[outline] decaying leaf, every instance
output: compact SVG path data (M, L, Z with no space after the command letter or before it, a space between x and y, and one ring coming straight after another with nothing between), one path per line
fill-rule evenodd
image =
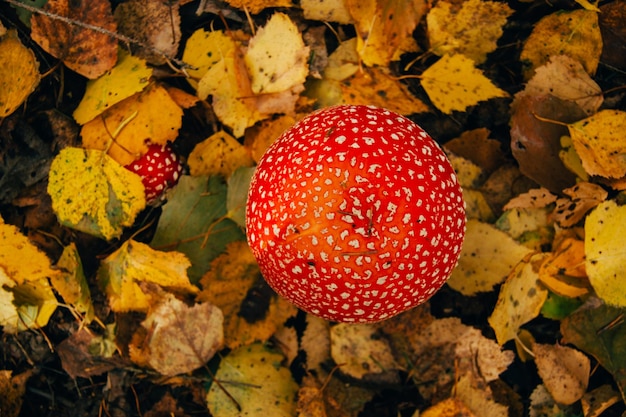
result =
M341 371L355 378L362 378L366 375L399 370L400 366L395 361L389 343L376 335L378 329L373 325L362 325L341 323L330 328L331 355L336 364L341 364Z
M566 297L575 298L589 293L590 288L585 269L585 260L584 241L572 238L564 238L559 244L548 256L541 265L539 272L539 278L544 285L556 294Z
M52 199L52 206L60 222L67 226L108 240L120 236L124 228L132 225L137 215L145 206L144 188L139 176L127 170L101 151L67 147L56 156L52 163L49 176L48 191Z
M90 79L98 78L115 65L117 58L117 40L107 33L57 19L41 14L34 14L31 19L32 32L31 37L45 50L52 55L62 60L67 67ZM75 22L79 22L89 25L95 26L114 33L116 28L109 2L104 0L48 0L43 9L50 14L57 15Z
M444 56L422 73L422 85L434 105L444 113L450 114L454 111L465 111L468 107L489 99L499 97L507 97L509 94L497 87L476 68L472 60L460 54Z
M226 0L226 2L235 8L246 10L253 14L258 14L263 10L267 8L274 7L289 7L293 6L292 0Z
M90 323L95 317L95 312L88 283L85 276L81 259L75 244L73 243L65 247L61 256L57 262L56 267L59 273L51 277L51 282L54 288L61 296L66 304L70 305L80 314L84 315L84 319L86 323Z
M508 210L516 208L543 208L557 201L557 196L553 194L548 190L544 188L539 188L537 189L532 189L525 193L519 195L509 201L503 208L504 210Z
M460 136L449 141L444 144L444 149L471 161L480 167L485 172L490 173L503 164L505 156L502 150L500 141L490 138L490 131L484 127L463 132Z
M538 372L546 388L557 403L569 405L579 400L587 390L590 373L590 361L588 357L578 350L566 346L542 344L536 343L532 347Z
M40 76L38 69L39 65L32 51L23 45L17 35L17 31L11 30L2 36L0 40L0 68L6 69L0 72L0 118L4 118L12 113L23 103L39 84Z
M83 125L81 132L84 147L90 149L106 150L108 155L123 166L128 165L140 157L147 151L150 144L157 144L164 145L169 141L174 141L182 124L183 111L171 97L165 88L157 84L152 84L142 91L110 107L99 116Z
M626 294L623 290L623 284L626 279L626 272L623 267L626 257L623 242L623 237L626 232L626 206L618 206L616 202L611 199L598 205L588 216L585 222L585 247L586 261L585 266L590 282L598 296L610 305L626 307Z
M187 159L190 170L191 176L204 176L221 175L228 178L238 167L248 167L253 165L253 161L247 150L234 138L223 130L212 135L195 146Z
M608 193L599 185L588 182L581 182L570 188L564 189L563 192L567 197L559 198L556 202L556 207L554 213L555 220L561 227L570 227L575 225L592 209L602 202L606 200Z
M335 22L343 24L348 24L352 22L350 12L346 4L347 0L300 0L300 6L306 19L330 22Z
M430 10L427 15L427 24L429 40L434 53L441 56L447 54L462 54L471 59L477 64L483 63L486 59L487 54L495 50L497 46L497 40L502 36L504 24L513 11L509 6L504 3L482 0L470 0L460 3L443 0L437 2Z
M603 110L587 118L568 125L573 144L586 172L591 175L597 175L608 178L621 178L626 176L626 145L623 140L623 133L626 129L626 112L618 110Z
M3 395L2 402L3 416L10 417L18 417L20 414L22 405L26 391L26 385L29 379L33 374L35 370L29 370L13 376L13 371L7 370L0 370L0 391Z
M539 282L538 270L547 255L539 253L532 256L516 265L501 288L495 308L488 320L495 333L498 343L502 345L510 340L515 339L521 326L536 317L537 317L549 293Z
M269 415L277 417L290 417L294 415L296 406L296 394L299 386L292 379L288 368L280 366L285 357L259 343L247 346L241 347L229 353L221 362L206 398L207 405L212 415L223 417L234 417L244 415Z
M585 393L581 399L581 404L584 416L589 417L598 417L604 413L607 409L622 400L619 393L613 389L612 385L606 384L600 386Z
M149 84L152 73L152 69L148 68L144 60L133 56L122 50L120 50L117 64L112 69L102 76L95 80L92 80L87 83L86 91L73 115L76 122L82 125L93 119L115 104L129 97L142 90Z
M525 73L526 77L530 78L536 68L547 63L552 55L566 55L581 62L587 72L593 76L597 68L602 50L602 39L598 22L598 15L595 11L581 10L556 12L544 17L534 25L532 32L525 42L520 58L527 63L528 67Z
M172 57L176 55L181 38L179 2L171 2L131 0L117 5L114 16L117 23L119 32L152 48L137 48L136 55L153 64L158 65L166 63L168 57Z
M116 312L138 311L143 312L148 311L151 305L150 296L145 293L140 286L141 282L153 283L172 292L183 294L194 294L199 290L189 282L186 271L190 264L189 260L182 254L177 252L163 252L152 249L148 245L132 240L128 240L117 250L102 260L98 273L99 283L108 297L111 309Z
M476 381L468 373L460 377L455 386L455 396L472 411L474 415L484 417L498 417L508 415L508 407L495 401L493 393L489 386Z
M516 242L506 233L497 229L491 225L475 220L468 220L466 235L458 265L453 271L448 283L450 287L466 295L474 295L480 292L491 291L495 285L503 281L511 271L526 255L530 254L532 250Z
M536 251L541 251L543 247L549 245L553 240L555 232L551 218L552 206L547 207L531 208L514 208L506 210L503 213L496 221L495 226L499 229L505 232L514 239L525 246Z
M202 366L216 354L218 350L222 348L224 342L223 317L221 310L210 303L197 303L190 306L170 294L166 294L163 298L150 305L146 318L142 323L143 331L136 333L135 341L140 340L140 345L130 344L131 358L140 363L145 362L162 375L169 376L190 372Z

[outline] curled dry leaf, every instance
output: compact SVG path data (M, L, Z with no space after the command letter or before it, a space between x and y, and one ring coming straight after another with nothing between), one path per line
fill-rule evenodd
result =
M70 24L62 20L41 14L34 14L31 19L31 37L45 50L52 55L62 60L67 67L90 79L98 78L115 65L117 58L117 40L107 33L76 24ZM63 0L49 0L42 9L52 15L58 15L69 20L98 27L110 32L116 32L116 25L111 10L110 2L105 0L81 0L77 1Z
M572 404L580 399L586 391L589 382L590 370L590 361L588 357L578 350L565 346L534 343L532 350L535 356L535 362L537 366L538 372L546 388L557 403L568 405Z
M509 201L503 208L504 210L508 210L516 208L542 208L554 203L558 198L548 190L544 188L540 188L538 189L532 189L525 193L519 195Z
M563 227L570 227L576 225L588 212L599 204L606 200L608 193L599 185L588 182L581 182L574 186L562 191L568 197L559 198L556 202L556 207L554 211L554 218L557 224Z
M585 269L585 261L584 242L580 240L572 238L564 238L559 244L548 256L541 265L539 272L539 278L544 285L553 292L564 297L575 298L586 294L590 292L590 286Z

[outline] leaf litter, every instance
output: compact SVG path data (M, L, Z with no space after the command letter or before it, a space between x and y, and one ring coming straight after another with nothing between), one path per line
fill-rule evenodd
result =
M624 183L623 152L619 138L623 120L619 75L610 81L602 61L624 71L615 39L623 29L619 5L596 5L580 0L580 5L561 12L548 6L526 26L529 34L508 43L527 6L476 0L458 4L451 2L342 1L300 2L297 8L291 1L170 2L148 5L132 0L112 5L107 1L73 3L57 0L32 15L32 32L3 33L0 55L20 71L4 72L2 139L9 142L20 123L32 123L31 109L51 106L73 116L76 130L81 125L82 144L65 147L61 128L51 126L54 146L42 154L51 164L45 197L19 196L22 206L8 200L3 213L0 309L4 333L23 341L41 334L39 345L57 349L63 372L108 407L134 383L164 385L167 392L157 401L140 404L148 412L181 412L187 405L171 393L178 388L192 394L201 411L215 416L238 415L256 406L252 415L367 415L390 391L402 398L406 415L521 415L525 405L528 415L596 416L624 406L623 299L619 281L624 251L620 243ZM460 177L468 210L468 234L459 265L435 305L426 305L385 323L365 326L336 325L299 312L267 288L245 243L243 211L249 178L261 154L283 130L318 106L340 103L377 104L411 116L442 136L445 147ZM177 187L168 191L159 206L144 210L143 187L123 166L143 154L149 143L174 144L189 169ZM524 399L516 398L515 368L532 362L538 379ZM41 219L24 222L15 214L27 206L47 204L47 218L62 224L51 228ZM21 358L3 379L30 378L29 362ZM108 378L113 388L106 400L96 385L84 386L85 378ZM508 109L495 124L474 116L497 109L500 102ZM11 415L18 415L23 391L0 388L15 404ZM45 71L58 88L52 100L44 98L50 84L38 81ZM2 150L0 173L11 172L12 153ZM480 303L480 318L462 313ZM557 324L561 332L545 333L542 326ZM190 9L203 24L189 26ZM54 241L42 251L35 245L47 239ZM40 58L45 50L58 62ZM43 229L31 230L25 224L45 225ZM58 331L64 311L69 321ZM86 88L74 91L76 79Z

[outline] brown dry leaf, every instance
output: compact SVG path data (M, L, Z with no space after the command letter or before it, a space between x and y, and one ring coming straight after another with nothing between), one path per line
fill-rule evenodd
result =
M600 8L599 19L600 29L602 34L603 46L601 61L606 65L624 71L626 70L626 26L623 24L626 19L626 6L622 1L617 2L603 3Z
M410 93L407 87L399 81L388 74L384 70L377 68L370 68L362 71L356 74L341 84L341 89L343 98L342 101L347 104L362 104L373 105L386 108L404 115L426 112L429 108L423 102Z
M590 361L588 357L578 350L565 346L557 345L539 344L537 343L533 345L533 351L538 372L546 388L557 403L561 404L570 405L577 401L583 396L587 389L590 373Z
M313 370L317 369L330 358L330 322L313 315L307 314L306 319L306 327L302 335L300 342L300 348L306 353L307 363L306 369Z
M608 384L600 386L585 393L581 399L581 404L584 417L598 417L604 413L608 408L622 400L620 394L614 390L612 386Z
M532 252L532 250L514 241L509 235L489 224L471 219L467 222L466 235L458 265L453 271L451 276L447 283L452 288L466 295L474 295L480 292L491 291L495 285L505 280L513 268L526 256Z
M516 265L505 282L501 287L496 305L488 321L495 332L497 341L501 345L510 340L515 339L521 326L539 315L541 308L547 297L548 291L539 283L538 268L548 255L539 253L535 254Z
M477 381L473 375L466 373L459 378L455 386L455 396L461 401L476 415L482 417L495 417L508 416L509 412L508 407L495 401L493 393L490 387L479 380Z
M34 14L31 19L31 37L36 42L47 52L63 61L67 67L90 79L98 78L115 65L117 58L117 40L108 34L75 24L69 24L63 21L40 14ZM42 9L52 15L58 15L69 20L99 27L110 32L116 32L116 25L111 10L110 2L106 0L49 0Z
M589 75L585 70L580 62L566 55L557 55L550 57L549 62L537 68L534 75L527 83L525 88L521 94L525 94L537 96L550 94L563 100L568 100L574 102L589 115L596 113L603 101L602 91L600 87Z
M191 306L179 300L170 294L166 294L150 306L146 318L142 323L143 331L141 331L140 346L136 345L137 339L131 346L131 359L141 364L146 363L162 375L171 376L192 371L202 366L222 348L224 341L223 316L220 309L209 303L197 303Z
M239 9L246 10L252 14L258 14L263 10L267 8L282 7L292 7L293 5L292 0L224 0L234 8Z
M557 196L553 194L548 190L544 188L540 188L538 189L532 189L525 193L517 196L509 201L503 208L504 210L508 210L516 208L543 208L557 201Z
M482 168L485 172L490 173L503 164L505 156L499 141L494 139L489 138L490 132L485 127L472 130L463 132L459 137L449 141L444 144L444 149L448 150L471 161Z
M126 365L126 361L119 358L119 356L113 357L117 352L117 347L115 343L115 324L107 326L105 333L101 336L97 336L91 331L84 327L75 332L65 339L55 347L60 359L63 369L71 378L75 379L78 377L88 378L102 374L118 367Z
M301 0L300 3L305 19L329 22L335 22L343 24L348 24L353 23L347 4L347 0Z
M136 48L134 54L155 65L160 65L167 62L167 57L172 57L176 55L181 38L179 6L179 2L131 0L121 3L116 7L114 15L120 33L152 48L152 50L144 48Z
M422 86L435 106L444 113L450 114L454 111L464 111L470 106L477 104L482 101L498 97L508 97L508 93L497 87L476 68L472 60L460 54L445 55L422 73Z
M0 119L9 115L15 111L28 97L35 89L39 83L40 77L38 69L39 65L32 51L24 46L21 42L15 30L10 30L7 34L3 35L0 41L0 68L6 69L0 72ZM12 70L5 70L10 67Z
M576 176L565 167L559 155L562 148L560 142L562 136L567 134L567 129L563 126L552 121L571 123L587 116L575 103L559 99L553 96L525 96L520 98L514 110L510 121L511 129L511 146L512 154L519 164L520 171L538 184L546 188L553 193L560 193L563 189L575 185Z
M401 369L395 360L389 343L378 334L377 326L366 324L352 324L340 323L330 328L330 342L331 356L336 363L341 365L342 372L355 378L360 379L369 374L374 374Z
M626 112L618 110L610 110L606 109L599 112L587 118L571 124L568 127L573 144L585 170L590 175L597 175L608 178L623 178L626 174L626 144L623 138L623 134L626 129Z
M497 41L503 34L503 27L513 10L504 3L481 0L470 0L462 2L449 2L445 0L440 0L429 11L427 17L427 24L429 41L433 52L440 56L447 54L462 54L470 58L477 64L483 63L486 59L487 54L494 51L497 46Z
M411 37L413 31L426 11L426 2L421 0L392 0L386 1L368 0L364 1L356 0L347 0L346 3L355 24L358 38L357 51L364 65L386 67L394 57L405 40Z
M544 17L534 25L533 30L525 43L520 57L522 61L529 63L525 75L528 80L537 68L547 63L552 55L566 55L580 62L589 75L595 74L602 50L602 38L598 22L598 12L583 10L574 10L572 11L559 11Z
M228 178L237 168L244 167L249 167L253 165L253 161L246 148L241 145L238 141L226 132L220 131L212 135L208 138L196 145L188 157L188 163L190 170L191 176L202 176L221 175Z
M606 200L608 193L599 185L587 182L581 182L570 188L564 189L562 193L569 197L559 198L556 202L556 207L554 211L554 217L556 222L562 227L570 227L575 225L592 209L602 202Z
M585 269L585 262L584 241L572 238L565 238L560 243L548 256L541 265L539 272L539 279L548 289L557 294L564 297L575 298L586 294L590 292L590 286Z
M298 417L326 417L327 415L324 402L324 395L322 390L321 390L316 378L310 375L306 375L303 379L301 386L298 391L296 412Z
M108 150L108 155L123 166L130 164L146 152L150 144L158 144L163 145L170 141L174 141L182 124L183 111L171 97L166 89L158 84L151 84L148 88L116 104L105 111L102 115L83 125L81 135L84 147L89 149Z
M13 371L9 370L0 370L0 393L2 393L2 398L0 402L2 406L2 417L19 417L26 390L26 384L31 375L34 373L34 370L29 370L17 375L12 375Z

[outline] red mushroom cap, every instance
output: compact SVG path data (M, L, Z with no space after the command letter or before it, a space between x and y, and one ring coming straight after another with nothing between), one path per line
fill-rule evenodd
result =
M183 169L183 167L177 155L169 145L152 144L148 148L147 152L138 159L124 167L137 174L141 177L145 190L146 202L149 204L154 203L163 192L177 184Z
M465 231L465 212L461 189L452 166L442 150L423 129L409 119L388 110L369 106L341 105L320 110L306 117L282 134L260 160L250 186L246 214L247 239L265 279L275 291L305 311L330 320L346 322L374 322L389 318L426 301L446 282L458 260Z

